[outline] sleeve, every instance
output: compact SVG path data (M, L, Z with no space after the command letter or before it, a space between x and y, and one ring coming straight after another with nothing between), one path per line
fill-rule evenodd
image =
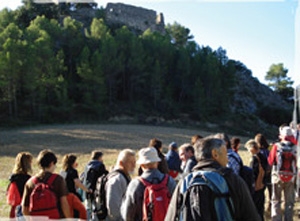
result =
M67 196L68 192L67 186L65 180L59 175L58 174L53 184L54 188L54 191L57 195L58 199L64 196Z
M277 146L275 143L272 148L268 157L268 162L271 167L274 163L276 163L276 156L277 150Z
M122 203L121 208L121 215L123 219L127 221L142 220L142 213L143 191L137 188L142 185L138 179L135 179L130 182L126 191L125 197Z
M175 189L172 195L171 201L170 202L167 213L164 220L167 221L175 221L177 216L178 211L178 199L180 196L180 188L182 181L182 179Z
M106 194L106 198L107 202L106 202L108 210L108 214L111 218L116 219L120 219L121 215L120 210L122 202L123 197L127 187L125 178L120 177L124 175L119 174L121 175L111 177L108 181L107 183Z
M259 216L256 208L252 199L252 197L245 182L239 176L235 176L234 179L236 180L236 184L237 186L233 189L231 189L231 193L236 192L237 194L235 199L235 205L234 203L236 214L236 220L251 221L257 221L261 220Z

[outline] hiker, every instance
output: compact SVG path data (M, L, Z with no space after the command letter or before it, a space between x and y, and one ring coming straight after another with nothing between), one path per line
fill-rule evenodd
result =
M69 207L67 200L67 196L68 192L66 184L63 178L59 175L54 173L56 168L57 158L55 154L51 150L45 149L40 152L37 158L38 166L39 164L40 169L39 173L29 179L26 183L24 190L24 194L22 200L22 210L24 215L29 216L47 216L52 219L67 218L71 218ZM38 187L42 187L41 184L42 183L49 185L51 191L42 189L41 195L38 195ZM51 198L53 201L44 201ZM47 197L45 197L45 192L47 192ZM58 209L58 203L61 206ZM43 197L39 196L43 195ZM60 210L62 213L61 215Z
M11 218L19 217L23 216L22 211L21 205L21 201L23 194L24 187L27 181L31 176L30 174L32 171L32 166L31 168L33 156L28 152L21 152L19 153L18 153L15 159L15 164L13 169L12 174L9 179L10 183L7 189L7 201L11 208L9 216Z
M169 169L169 175L175 179L178 175L178 174L182 172L181 167L181 161L178 152L178 147L176 143L177 142L171 142L169 145L169 149L166 155L166 159Z
M271 211L271 201L272 193L271 174L271 167L268 162L269 152L270 154L269 148L270 146L267 140L263 134L259 133L255 135L254 139L258 145L260 152L265 158L266 159L264 168L265 167L266 168L265 173L265 182L268 193L268 196L267 211ZM264 163L263 161L262 163Z
M241 142L239 138L237 137L233 137L230 141L231 145L231 149L232 148L234 152L238 153L238 151L240 147L240 142Z
M74 194L82 201L82 197L81 196L77 191L78 187L79 188L88 193L90 191L87 187L82 184L79 178L77 169L78 163L76 162L77 158L74 154L67 154L63 156L62 165L62 170L61 174L65 179L67 185L68 191Z
M282 220L281 201L282 191L284 194L284 200L285 204L284 215L284 220L289 221L293 220L293 213L295 198L294 181L296 174L297 156L296 158L297 143L293 135L291 128L287 126L280 127L280 132L279 136L280 142L276 142L273 146L270 152L268 159L269 164L272 166L272 171L271 175L273 192L272 197L272 202L271 215L272 221Z
M122 220L120 211L121 207L122 199L124 196L128 185L131 179L130 175L134 173L136 163L135 154L134 150L128 149L124 149L119 153L115 168L112 172L110 172L106 185L106 205L108 210L108 214L106 220L109 221L120 221Z
M255 140L251 139L250 140L246 142L245 146L251 154L252 156L250 162L250 166L253 170L254 174L255 186L255 190L253 196L253 200L262 221L264 221L264 214L265 194L264 195L265 188L265 178L264 180L266 168L264 166L262 162L264 162L267 160L260 152L258 145Z
M194 149L192 145L188 143L184 143L186 144L182 144L179 148L179 155L182 162L181 167L183 171L183 175L185 175L191 172L193 168L197 163L196 159L194 155Z
M146 188L141 179L153 184L158 185L165 181L164 189L167 189L169 198L171 196L176 186L176 182L168 174L164 174L158 170L158 164L161 160L158 156L156 149L152 147L148 147L146 148L142 148L139 152L139 158L137 162L141 167L143 171L142 175L134 179L130 182L126 191L125 197L122 203L121 208L121 214L123 219L127 221L142 221L144 216L148 214L143 214L143 205L144 193ZM159 212L162 214L165 209L167 209L164 205ZM166 203L165 201L160 203Z
M163 173L166 174L170 173L169 172L168 164L167 164L165 156L162 152L162 142L156 138L154 138L149 141L149 147L154 147L157 151L158 155L161 160L158 164L158 170ZM141 167L139 167L138 172L139 177L141 175L143 171Z
M227 150L224 140L209 137L207 138L203 138L194 145L197 163L192 172L184 179L180 181L175 190L171 200L165 220L166 221L171 221L180 220L185 221L208 220L225 220L248 221L258 221L260 220L248 189L246 185L240 177L233 173L230 169L226 168L227 160ZM222 187L227 187L227 193L222 196L218 197L210 188L204 181L202 185L189 186L189 182L185 181L193 181L193 177L196 178L200 173L205 174L209 174L217 179L222 181ZM223 203L221 207L219 203L217 208L215 208L215 200L222 201ZM225 219L225 214L233 218ZM221 215L224 219L219 219ZM185 190L189 187L188 191Z
M82 184L79 178L78 173L76 169L78 165L77 161L76 163L77 157L73 154L67 154L63 156L62 163L62 169L61 173L60 173L65 180L67 185L68 191L73 194L76 195L81 202L83 201L81 196L78 192L77 189L79 188L86 192L91 192L87 187ZM79 218L79 211L75 210L76 211L72 211L73 216L71 217L78 218Z
M102 156L103 158L103 154L101 151L95 150L91 152L91 159L86 166L83 175L83 185L89 189L90 191L83 194L85 205L87 212L88 220L95 220L96 218L94 217L93 210L95 206L95 202L94 193L96 186L96 185L98 178L104 174L107 174L108 172L104 166Z
M240 171L243 165L242 160L238 153L235 152L231 147L230 140L227 134L223 133L219 133L213 136L216 138L218 138L224 140L226 145L227 150L228 162L227 167L231 168L235 174L240 175Z

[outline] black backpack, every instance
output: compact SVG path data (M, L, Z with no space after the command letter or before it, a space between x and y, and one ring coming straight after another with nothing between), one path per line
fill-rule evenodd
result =
M240 170L239 174L240 176L245 182L246 183L251 195L253 195L255 191L255 181L253 169L247 166L243 165L243 162L236 157L232 154L229 154L229 156L234 158L239 164L240 166Z
M107 217L108 213L108 210L106 206L106 184L109 179L114 176L120 173L123 175L127 182L128 185L130 181L126 174L121 170L117 169L119 170L115 170L107 174L104 174L98 178L96 185L95 191L94 192L95 204L93 209L93 213L97 216L99 220L103 220Z
M94 198L94 192L96 188L96 184L99 177L100 177L104 174L106 174L108 173L105 168L104 164L100 162L92 162L87 165L87 170L86 174L83 174L86 176L85 180L86 179L84 183L83 183L87 188L92 190L92 193L88 193L87 196L87 198L93 200Z

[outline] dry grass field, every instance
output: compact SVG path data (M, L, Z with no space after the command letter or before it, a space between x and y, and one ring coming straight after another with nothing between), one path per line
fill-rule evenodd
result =
M199 130L166 127L134 125L119 125L103 124L101 125L64 125L40 126L29 128L24 128L13 130L4 130L0 131L0 217L8 217L9 206L6 203L5 193L8 182L8 178L11 173L14 163L14 159L17 153L21 151L27 151L32 153L35 158L41 149L50 149L56 153L59 158L56 172L59 172L61 168L61 160L63 155L67 153L76 153L79 165L78 172L81 173L85 165L89 160L90 154L92 150L98 149L104 152L104 162L108 169L115 163L117 157L118 151L124 148L131 148L138 151L139 149L148 145L150 139L155 137L159 139L163 142L163 146L165 150L170 142L175 141L179 145L190 141L191 136L198 134L205 136L213 133ZM243 145L239 152L243 159L245 164L248 164L250 155L243 147ZM251 137L244 137L238 136L243 144ZM37 172L36 162L33 161L34 169L33 173ZM235 135L230 133L230 137ZM216 133L221 131L215 131Z

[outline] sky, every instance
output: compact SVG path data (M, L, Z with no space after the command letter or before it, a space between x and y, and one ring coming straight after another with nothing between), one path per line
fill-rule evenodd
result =
M171 0L126 0L125 3L154 10L158 13L163 13L166 24L172 24L176 22L185 27L190 29L190 33L194 36L194 40L201 46L208 46L215 50L221 47L226 50L228 58L240 61L244 64L261 83L267 84L264 78L271 65L281 63L288 69L288 75L294 82L294 86L300 85L300 0ZM5 1L1 0L0 5L0 10L6 7L13 10L22 5L20 0L13 0ZM123 2L120 0L112 0L108 1L100 0L94 0L98 3L98 7L106 7L107 2Z

